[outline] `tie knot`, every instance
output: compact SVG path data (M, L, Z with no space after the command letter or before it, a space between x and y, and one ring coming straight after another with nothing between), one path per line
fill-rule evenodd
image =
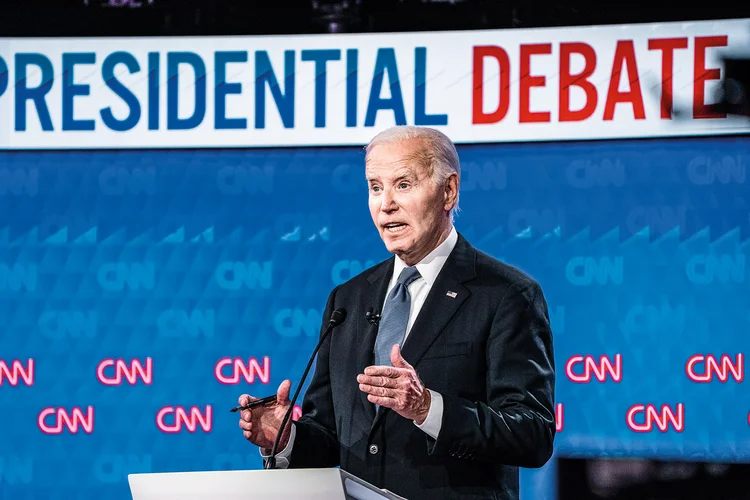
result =
M413 267L407 267L403 269L398 278L398 282L402 284L403 286L408 287L412 282L421 277L419 272L416 267L412 266Z

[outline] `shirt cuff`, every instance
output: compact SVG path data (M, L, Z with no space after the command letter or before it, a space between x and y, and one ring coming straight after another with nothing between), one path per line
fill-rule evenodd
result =
M422 424L420 425L414 422L417 427L434 439L437 439L441 428L443 413L443 400L441 394L437 392L428 389L431 396L430 407L427 416Z
M290 457L292 452L296 431L294 423L291 426L291 430L289 440L286 447L276 454L276 469L286 469L289 467ZM271 450L267 449L259 448L260 453L265 462L267 458L271 456Z

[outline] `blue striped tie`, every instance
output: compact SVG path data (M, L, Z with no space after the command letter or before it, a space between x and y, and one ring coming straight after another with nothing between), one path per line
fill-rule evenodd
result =
M396 284L387 297L384 308L382 313L375 345L374 360L376 366L391 366L390 355L393 344L401 345L404 339L409 318L410 311L411 297L407 287L411 283L422 276L415 267L407 267L400 274Z

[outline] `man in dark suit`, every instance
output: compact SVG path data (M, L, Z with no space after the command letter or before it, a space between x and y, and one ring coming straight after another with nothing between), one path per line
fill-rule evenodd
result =
M320 349L313 378L302 405L303 416L283 430L276 466L294 468L340 467L358 477L410 499L517 499L519 495L519 467L542 467L552 455L555 431L554 406L555 372L552 339L546 301L538 284L524 273L475 249L453 226L453 215L457 208L460 182L459 160L454 145L444 134L430 128L397 127L378 134L367 147L366 166L370 212L381 237L392 257L333 289L323 314L324 329L334 309L345 308L348 314L345 323L333 330ZM260 447L262 456L268 456L289 403L289 380L280 385L275 405L242 411L240 425L246 438ZM239 401L242 406L254 398L243 394Z

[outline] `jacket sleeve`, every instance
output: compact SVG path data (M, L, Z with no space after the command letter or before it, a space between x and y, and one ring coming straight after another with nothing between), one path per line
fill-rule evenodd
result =
M440 433L436 439L427 436L428 451L431 455L466 460L488 461L528 468L542 467L552 455L556 428L554 406L555 372L552 337L546 301L538 284L532 281L511 286L495 312L486 348L487 377L486 384L486 401L472 401L449 394L443 394L443 415Z
M318 353L313 377L303 399L302 408L302 416L294 423L296 436L289 463L289 468L314 468L335 467L340 465L340 455L338 439L336 433L334 412L331 393L329 363L330 344L334 330L323 343ZM323 321L320 333L321 337L327 326L331 315L335 308L334 304L337 287L330 293L323 315Z

